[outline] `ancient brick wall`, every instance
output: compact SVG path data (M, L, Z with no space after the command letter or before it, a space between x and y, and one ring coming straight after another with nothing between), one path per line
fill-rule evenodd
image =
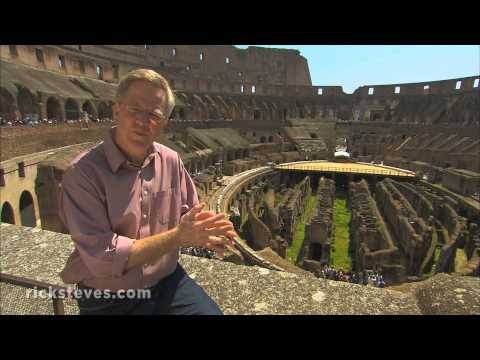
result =
M377 183L375 190L375 198L379 208L392 230L397 245L401 248L407 264L407 274L416 276L420 274L421 266L432 242L432 228L426 224L424 220L420 218L404 196L399 192L390 179L386 179L381 182Z
M292 189L285 196L281 204L279 213L284 225L281 235L291 246L294 234L298 219L303 213L306 203L306 199L311 195L310 177L307 176L302 180Z
M317 200L313 211L305 226L305 235L301 250L298 255L296 263L307 270L312 271L318 270L322 264L328 264L330 260L330 250L334 240L333 206L335 197L335 184L333 180L321 177L318 186L316 190ZM312 244L320 247L320 256L312 251Z
M349 205L352 215L350 225L350 240L349 249L354 258L353 263L355 270L359 271L381 269L387 282L392 283L399 283L405 281L406 275L406 270L401 262L399 250L395 245L391 235L385 224L381 214L374 200L371 195L367 182L363 179L361 182L349 182Z

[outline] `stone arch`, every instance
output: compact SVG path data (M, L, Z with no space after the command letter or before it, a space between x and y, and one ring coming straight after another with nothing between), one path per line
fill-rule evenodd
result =
M1 222L5 223L14 224L15 224L15 218L13 209L10 203L8 202L4 202L1 209Z
M207 168L206 162L206 158L204 157L203 156L200 160L200 171L204 172L203 171Z
M34 205L32 195L26 190L22 192L20 199L19 204L21 219L21 223L23 226L34 227L36 226L36 221Z
M0 87L0 116L4 118L5 119L9 120L14 118L14 112L16 107L14 98L10 93L9 91L2 87Z
M95 119L96 119L98 114L96 109L94 105L91 101L88 100L84 102L84 103L82 106L82 111L86 112L90 115Z
M254 120L262 120L263 116L263 115L262 111L258 108L254 108L253 112L254 116Z
M27 114L39 114L39 108L38 103L34 95L27 88L21 87L18 92L17 99L18 109L24 118Z
M239 101L238 103L237 101L238 113L238 118L241 120L247 120L248 118L248 111L247 106L244 101Z
M212 120L216 120L219 119L219 115L218 111L215 107L211 106L212 107L209 107L208 115L208 119Z
M194 105L197 120L203 120L207 119L208 115L208 108L203 100L199 95L195 94L193 96L193 100L196 105Z
M62 118L62 111L60 103L55 97L52 96L47 99L46 107L47 111L47 119L52 119L61 120Z
M191 162L192 166L191 164L191 169L192 173L197 173L199 170L199 163L198 159L193 159Z
M78 103L74 100L70 98L65 102L65 108L66 120L78 120L80 115Z
M181 120L187 120L187 108L183 107L180 107L178 111L178 115Z
M238 105L235 100L231 99L232 98L227 98L226 101L229 106L230 113L233 120L236 120L240 118L240 111Z
M240 149L236 151L235 152L235 158L237 159L241 159L243 156L242 157L243 153L243 151L244 150Z
M107 118L112 119L112 110L111 106L109 106L104 102L100 102L98 105L98 117L101 119Z
M223 97L219 95L218 94L215 98L215 100L219 106L221 112L224 118L232 118L232 114L229 105L228 105Z

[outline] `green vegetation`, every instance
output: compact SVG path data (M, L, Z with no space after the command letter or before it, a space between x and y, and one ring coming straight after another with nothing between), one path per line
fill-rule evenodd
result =
M339 197L335 199L334 206L334 211L333 215L335 227L335 238L334 245L335 251L332 251L331 256L331 265L335 267L336 269L351 270L351 259L348 252L349 244L349 225L351 214L346 205L346 199Z
M307 206L306 204L305 210L300 219L297 223L292 244L287 250L287 260L294 264L296 263L296 260L304 241L305 233L305 225L310 218L315 207L317 203L317 195L311 195L307 201Z
M438 259L439 259L441 247L438 244L438 237L436 229L435 228L432 234L432 242L431 246L433 246L434 250L432 262L432 266L430 267L430 271L425 271L424 274L428 277L432 276L434 273Z
M460 272L467 266L468 262L468 260L465 253L463 249L461 249L457 248L456 252L455 261L455 272Z

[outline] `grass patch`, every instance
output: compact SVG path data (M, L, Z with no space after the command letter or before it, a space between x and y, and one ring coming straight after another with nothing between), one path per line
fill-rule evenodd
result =
M440 247L438 243L438 238L437 231L434 227L434 231L432 233L432 246L434 247L433 254L432 267L431 265L430 271L425 271L424 274L428 277L433 275L436 267L437 262L439 258L440 252Z
M316 205L317 201L317 195L311 195L307 201L307 204L303 213L300 219L297 223L292 244L287 250L287 260L294 264L295 264L299 253L304 241L305 233L305 225L310 218L313 211Z
M455 261L455 272L460 272L467 266L468 262L468 260L465 253L463 249L461 249L457 248L456 252Z
M337 269L341 268L346 271L351 270L351 259L348 252L349 242L349 225L351 214L346 204L346 199L340 197L335 199L333 216L335 225L335 239L334 243L335 251L331 253L331 265Z

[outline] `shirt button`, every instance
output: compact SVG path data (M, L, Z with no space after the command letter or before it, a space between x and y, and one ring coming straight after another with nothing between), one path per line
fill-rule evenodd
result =
M143 214L143 218L146 219L147 218L147 214Z
M145 197L148 193L147 191L144 191L144 192Z

